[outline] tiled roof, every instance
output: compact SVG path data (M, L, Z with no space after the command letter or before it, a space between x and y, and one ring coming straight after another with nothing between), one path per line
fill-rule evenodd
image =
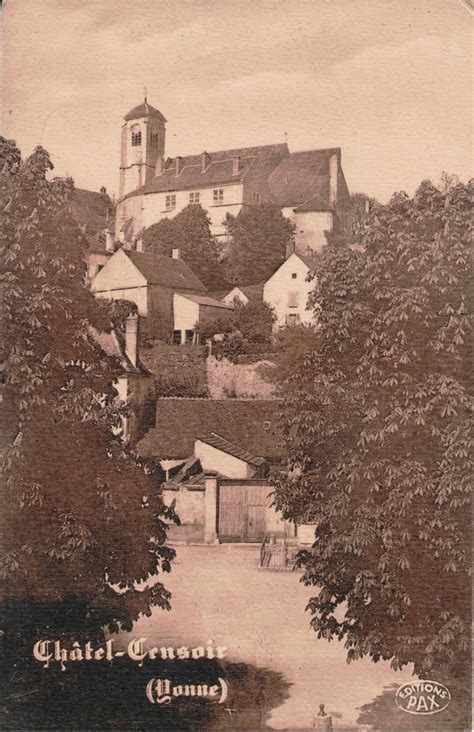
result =
M306 256L297 251L295 253L298 258L304 263L307 265L310 270L311 271L315 271L316 268L318 263L316 259L311 257Z
M262 301L263 297L264 283L258 283L258 284L246 286L240 286L236 285L229 290L216 292L212 292L212 296L220 300L229 296L233 291L238 291L245 295L249 301ZM238 297L236 292L236 297Z
M270 175L268 181L269 187L275 202L281 207L296 207L301 205L309 207L298 210L331 211L330 200L329 161L333 154L340 154L340 148L328 148L330 149L304 151L291 153L285 157Z
M248 176L254 177L259 175L259 171L262 167L265 181L271 172L289 152L286 144L269 145L234 149L207 153L209 162L203 172L202 165L202 154L186 156L181 158L181 172L176 176L176 158L167 160L163 172L148 183L140 188L127 194L125 198L146 193L208 187L221 184L239 182ZM233 175L233 160L239 158L239 172Z
M194 442L201 435L216 434L250 454L266 458L280 458L281 454L276 430L278 402L267 400L247 400L233 399L225 400L168 398L157 400L156 427L148 432L137 445L140 453L143 457L168 458L186 458L194 453Z
M125 115L124 119L128 121L141 118L147 116L153 116L158 117L165 122L167 121L163 115L155 108L149 104L145 101L131 110Z
M170 288L179 290L179 288L194 290L200 292L206 292L206 288L186 263L182 260L155 254L139 252L132 250L122 250L130 259L144 276L149 284L159 284Z
M179 477L179 474L170 479L165 483L163 484L163 488L171 489L175 489L182 485L188 488L204 488L205 482L205 473L201 471L198 473L189 477L186 476L186 475Z
M294 210L298 212L325 211L329 212L334 210L329 203L318 194L316 194L305 202L294 207Z
M201 305L222 308L228 310L233 310L233 306L208 296L202 296L180 293L183 297Z
M86 234L97 249L98 246L98 234L114 221L115 213L115 206L107 194L83 189L76 188L73 193L70 204L72 216L80 226L84 228Z
M239 288L246 296L250 301L259 301L263 300L264 283L259 283L257 284L240 287Z
M151 375L151 373L138 358L138 365L134 367L125 352L125 341L123 335L115 329L109 332L101 331L91 328L91 332L94 340L106 355L116 358L120 360L125 371L132 373L143 373L147 375Z
M226 439L213 432L209 435L205 436L198 436L199 440L219 450L237 458L249 464L259 467L265 465L265 460L261 457L255 455L248 451L243 449Z

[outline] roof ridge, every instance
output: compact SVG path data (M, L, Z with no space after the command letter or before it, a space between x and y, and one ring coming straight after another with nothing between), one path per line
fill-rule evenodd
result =
M336 147L316 148L307 149L301 150L296 150L292 152L289 152L289 156L294 155L313 152L317 152L319 153L333 151L341 151L341 147L337 146Z

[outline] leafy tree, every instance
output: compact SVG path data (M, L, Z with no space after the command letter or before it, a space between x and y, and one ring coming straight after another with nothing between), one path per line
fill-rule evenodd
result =
M105 301L107 310L111 321L115 328L124 333L126 328L126 322L129 315L138 313L138 308L135 302L123 299L117 299L115 300Z
M261 301L250 301L244 305L237 303L234 313L233 322L235 330L239 331L246 340L250 343L269 343L272 331L272 326L276 319L273 308L265 302Z
M234 303L234 311L196 324L195 328L203 340L212 339L216 334L228 336L233 336L231 340L233 344L239 343L244 349L253 344L270 342L275 315L272 307L262 301L250 301L246 304L242 304L237 298Z
M228 285L221 265L219 261L219 250L210 230L210 220L205 210L199 205L189 205L171 219L166 218L151 226L143 232L143 238L144 250L171 257L173 248L179 249L182 258L208 289L217 289Z
M285 259L287 247L293 243L294 237L294 225L282 215L281 210L276 206L265 204L260 206L242 209L237 217L228 214L226 220L226 228L231 241L226 261L228 277L232 282L241 285L255 284L266 280Z
M360 243L362 239L370 218L370 212L374 210L379 204L376 199L365 194L356 192L351 195L352 215L352 229L353 239L355 243Z
M270 382L279 384L283 382L292 375L295 362L310 354L314 349L318 347L318 335L316 327L312 324L303 324L301 323L294 326L284 328L279 330L276 336L274 346L274 354L272 358L272 365L264 369L265 378Z
M284 400L282 426L288 453L287 472L278 480L276 502L288 518L317 525L314 547L301 555L305 583L320 588L309 604L311 623L319 637L344 639L350 660L367 655L375 661L388 658L395 668L413 661L416 673L442 675L445 670L461 678L469 664L470 593L469 566L470 525L469 486L471 471L469 436L472 395L469 378L471 300L470 289L470 203L474 184L457 184L443 191L424 181L412 199L402 192L372 213L361 253L342 247L328 247L322 258L311 303L318 308L319 329L313 346L296 355L291 369L285 369L281 383Z
M50 617L47 628L63 622L67 631L86 634L107 625L113 631L121 622L128 630L140 613L150 614L153 605L169 608L169 592L155 579L141 592L135 582L148 580L160 570L169 572L173 551L165 546L166 525L163 520L172 516L163 504L158 485L162 474L158 466L142 464L118 435L124 415L112 384L120 365L102 352L93 339L93 330L111 326L110 320L86 288L83 258L88 244L70 215L73 181L49 180L47 174L53 166L46 151L39 147L24 162L15 144L0 138L1 194L5 205L0 240L2 257L1 276L4 303L3 346L5 416L3 437L4 467L1 481L3 525L0 566L7 603L6 621L13 622L26 607L27 627L45 632L44 617Z

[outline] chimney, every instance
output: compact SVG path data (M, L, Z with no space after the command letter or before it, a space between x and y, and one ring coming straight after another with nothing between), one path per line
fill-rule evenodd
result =
M184 166L184 162L182 157L178 156L176 156L175 161L175 175L178 176L182 170Z
M138 320L138 316L136 313L132 313L126 318L125 331L125 353L128 358L134 367L137 367L138 363L138 339L139 333Z
M164 158L163 157L159 157L156 162L155 171L155 175L157 176L162 175L163 172L165 168L164 162Z
M172 258L175 259L180 259L180 252L179 248L173 248L172 251Z
M205 151L201 154L201 172L204 173L210 163L211 159L210 155Z
M234 157L232 163L232 175L236 175L239 173L240 169L240 157Z
M332 207L336 207L338 200L338 184L339 162L339 153L335 152L329 159L329 202Z

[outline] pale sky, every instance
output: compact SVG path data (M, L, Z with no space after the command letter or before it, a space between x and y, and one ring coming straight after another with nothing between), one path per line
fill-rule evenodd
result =
M51 153L57 175L72 175L77 186L97 190L104 184L110 193L117 193L120 129L123 115L143 100L145 85L149 102L167 117L166 156L282 142L287 131L290 151L339 146L342 150L342 164L350 191L361 191L385 201L396 189L412 193L424 177L437 180L443 170L466 179L472 175L472 0L166 0L7 0L4 4L3 134L15 140L25 156L39 143Z

